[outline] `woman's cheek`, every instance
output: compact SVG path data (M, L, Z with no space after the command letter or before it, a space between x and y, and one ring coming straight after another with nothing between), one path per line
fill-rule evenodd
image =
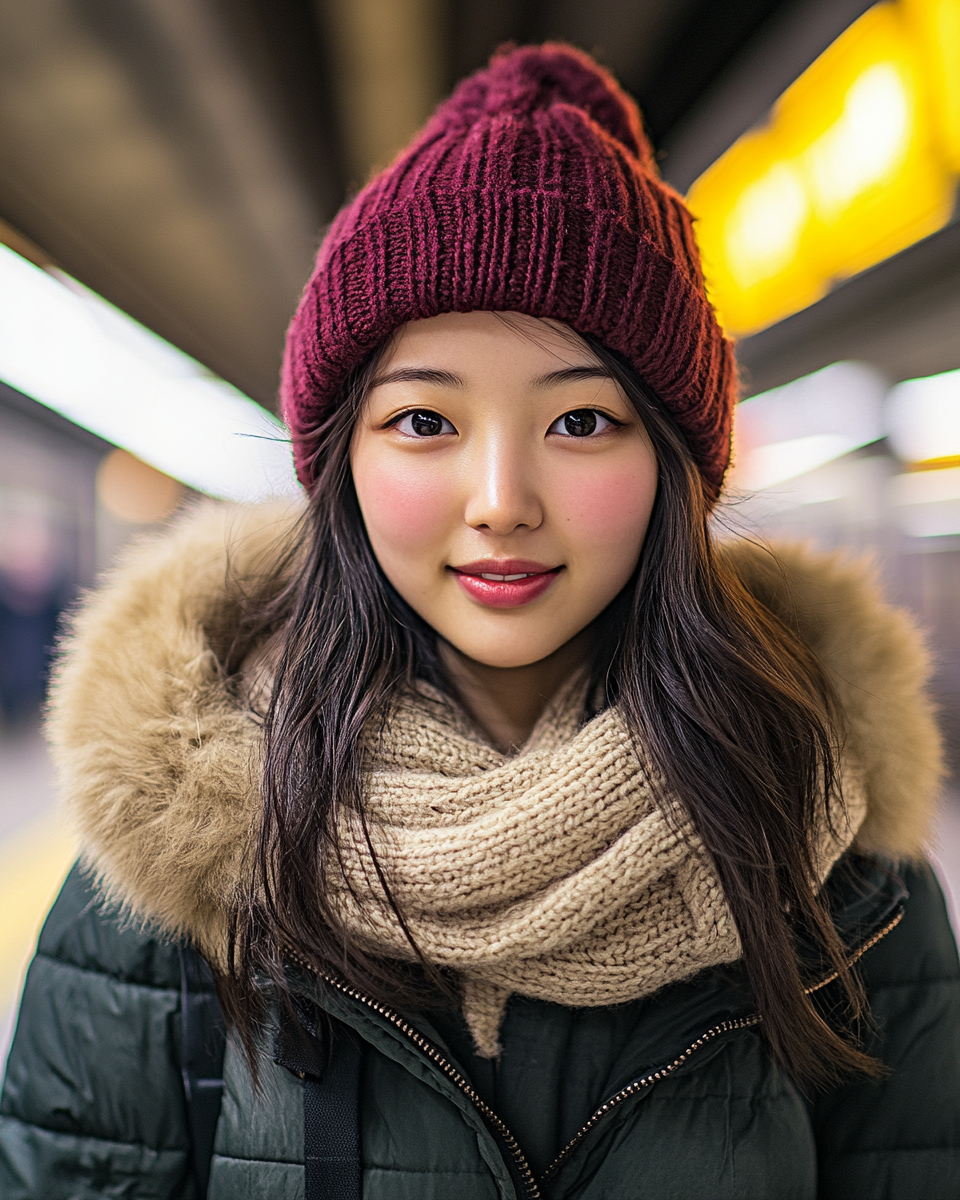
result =
M410 555L429 550L449 526L452 501L449 488L444 485L442 473L429 471L425 462L401 463L381 462L354 463L354 480L361 511L377 556Z
M641 547L656 493L657 478L655 465L631 463L607 466L601 471L583 473L575 480L567 480L557 493L560 521L566 541L586 558L595 560L600 555L616 555L616 561L609 564L613 571L631 573ZM623 561L623 555L630 555L634 560L628 564Z

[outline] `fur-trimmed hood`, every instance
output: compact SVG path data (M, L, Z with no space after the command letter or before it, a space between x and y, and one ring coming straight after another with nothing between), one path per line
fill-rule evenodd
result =
M133 914L177 935L189 935L214 958L223 946L224 921L246 872L259 821L260 728L221 670L221 656L239 617L236 584L269 576L299 510L288 504L246 508L206 504L162 538L136 548L79 610L63 646L52 687L47 728L65 807L80 836L83 858L96 872L105 891ZM897 858L921 856L926 846L942 771L939 739L930 702L924 694L929 660L911 618L887 605L865 567L795 546L778 546L776 557L749 542L729 542L723 551L750 591L799 632L827 669L846 715L849 751L862 772L868 808L856 845Z

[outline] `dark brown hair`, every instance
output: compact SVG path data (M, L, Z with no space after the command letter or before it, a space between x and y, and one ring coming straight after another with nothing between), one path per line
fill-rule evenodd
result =
M631 582L598 621L597 678L660 773L665 790L681 799L716 866L742 942L746 968L772 1056L801 1086L823 1084L848 1071L876 1069L847 1032L830 1028L808 998L798 943L811 943L845 986L851 1022L860 1015L862 996L827 910L814 888L816 840L838 799L841 722L827 679L817 661L790 629L746 590L711 540L709 498L682 436L671 417L622 359L590 339L590 347L635 406L652 440L659 463L659 487L640 562ZM235 652L273 632L277 640L271 698L264 716L263 820L249 892L233 917L231 967L219 984L222 1003L252 1053L255 1029L264 1016L263 974L288 997L283 964L290 949L320 972L333 972L356 989L390 1006L419 1005L456 995L456 981L421 960L411 937L413 964L374 957L350 942L328 900L324 877L338 859L337 812L342 805L364 812L363 732L384 719L398 686L419 676L444 687L434 633L389 586L370 548L352 484L349 457L351 435L379 356L375 354L353 374L337 407L316 434L316 482L298 541L290 547L281 590L254 606Z

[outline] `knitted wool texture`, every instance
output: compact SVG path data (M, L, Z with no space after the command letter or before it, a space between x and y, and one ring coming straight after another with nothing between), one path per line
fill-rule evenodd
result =
M366 815L371 841L395 899L422 954L430 963L457 970L463 982L463 1010L480 1056L496 1057L505 1001L513 992L574 1007L602 1006L636 999L703 969L741 957L739 939L716 873L680 804L668 814L615 709L606 710L580 728L587 688L575 678L554 698L519 755L507 758L484 742L455 707L424 683L401 701L379 741L372 746ZM370 951L387 957L412 958L410 945L385 897L360 826L348 811L340 816L345 875L335 884L337 911L352 936ZM866 811L861 789L845 777L845 810L840 827L822 837L817 861L821 881L855 835Z
M288 332L281 390L283 415L291 431L298 476L308 490L317 476L318 431L351 370L400 325L446 312L511 311L557 319L623 355L677 419L712 496L718 493L728 461L736 383L733 353L706 297L690 216L680 196L660 180L636 105L592 59L569 46L547 44L497 54L487 67L461 83L408 148L341 210L321 247L316 267Z

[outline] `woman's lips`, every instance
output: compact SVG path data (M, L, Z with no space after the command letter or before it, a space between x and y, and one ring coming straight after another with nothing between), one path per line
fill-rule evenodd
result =
M464 591L474 600L489 607L502 608L518 607L535 600L549 589L562 568L525 560L483 560L451 568Z

